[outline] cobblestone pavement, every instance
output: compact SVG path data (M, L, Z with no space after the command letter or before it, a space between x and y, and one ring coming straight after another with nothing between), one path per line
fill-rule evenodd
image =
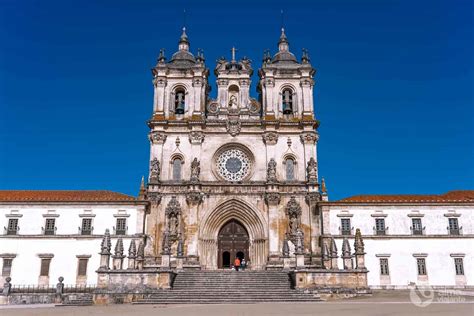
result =
M378 315L382 316L403 315L414 315L418 316L427 315L474 315L474 296L466 296L452 297L442 300L438 300L438 295L427 307L418 307L411 302L409 291L377 292L371 297L313 303L276 303L221 305L123 305L76 307L55 307L29 308L25 306L21 308L0 308L0 315L5 316L27 316L101 316L110 315L129 316L133 315L146 316L192 316L218 316L225 315L234 316L267 315L271 316L316 315L327 315L336 316L340 315L365 316Z

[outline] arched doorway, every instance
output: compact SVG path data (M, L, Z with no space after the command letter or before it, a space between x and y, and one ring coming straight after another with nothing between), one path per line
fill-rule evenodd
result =
M241 223L234 219L233 219L224 224L219 232L218 237L218 268L230 268L234 261L237 256L240 260L245 257L248 261L249 255L249 236L247 231Z

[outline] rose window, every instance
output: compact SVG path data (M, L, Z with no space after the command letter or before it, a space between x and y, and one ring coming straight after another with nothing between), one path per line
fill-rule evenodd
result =
M239 149L228 149L221 153L217 158L217 169L220 176L229 181L240 181L244 179L248 174L250 170L251 165L251 161L246 153Z

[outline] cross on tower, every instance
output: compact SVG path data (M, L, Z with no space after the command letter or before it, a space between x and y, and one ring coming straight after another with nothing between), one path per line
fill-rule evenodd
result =
M235 61L235 52L238 50L234 47L233 46L231 50L232 56L232 61Z

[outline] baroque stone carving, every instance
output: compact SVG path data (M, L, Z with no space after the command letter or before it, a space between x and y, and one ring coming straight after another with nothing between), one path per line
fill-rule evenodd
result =
M111 242L110 233L109 229L106 229L105 232L103 239L101 243L101 253L99 254L106 255L110 255L111 253Z
M208 104L207 108L208 112L212 114L214 114L218 112L219 106L218 102L214 101L212 101Z
M261 104L255 99L254 98L250 98L249 110L252 114L256 114L260 112L261 108Z
M304 133L300 135L300 137L302 142L308 144L314 144L317 140L318 142L319 137L317 133Z
M175 196L173 196L169 202L165 210L165 213L167 221L167 225L166 229L169 233L171 238L172 237L177 237L179 232L180 232L180 224L181 208L179 203Z
M354 248L356 254L364 254L364 243L362 239L361 232L359 228L357 228L356 231L355 235Z
M275 145L278 141L278 133L274 132L267 132L262 135L262 136L264 143L270 145Z
M201 192L195 191L191 191L186 194L186 202L190 205L196 205L200 203L203 199L203 195Z
M123 242L122 238L118 238L114 251L114 256L117 258L121 258L125 256L123 254L124 250L123 246Z
M293 241L296 236L297 236L297 232L300 230L301 220L301 215L302 211L301 207L297 201L296 200L294 196L292 196L287 204L286 209L286 213L288 217L288 230L289 234L292 238Z
M265 200L268 206L269 205L278 205L280 202L280 194L275 192L269 192L265 194Z
M277 178L276 169L277 164L275 160L272 157L268 163L267 170L267 182L269 183L273 183L277 182Z
M320 200L320 196L319 193L313 192L308 192L305 197L306 202L310 205L313 205Z
M167 136L166 134L156 132L152 132L149 137L150 141L154 144L161 144L165 143Z
M234 137L238 135L240 133L241 129L241 123L239 119L237 118L231 118L233 119L228 119L226 123L226 127L227 131L230 135Z
M151 183L155 183L159 182L160 174L160 163L156 157L150 162L150 178L149 182Z
M198 183L200 181L199 178L201 169L200 168L200 161L196 158L195 157L191 164L191 173L190 182L194 183Z
M191 131L189 135L189 139L190 143L195 144L200 144L204 141L205 135L203 132L197 131Z
M147 195L147 200L155 204L159 204L161 201L162 195L158 192L148 192Z
M310 183L317 183L318 181L318 177L317 175L318 171L317 163L313 157L311 157L307 165L307 181Z

